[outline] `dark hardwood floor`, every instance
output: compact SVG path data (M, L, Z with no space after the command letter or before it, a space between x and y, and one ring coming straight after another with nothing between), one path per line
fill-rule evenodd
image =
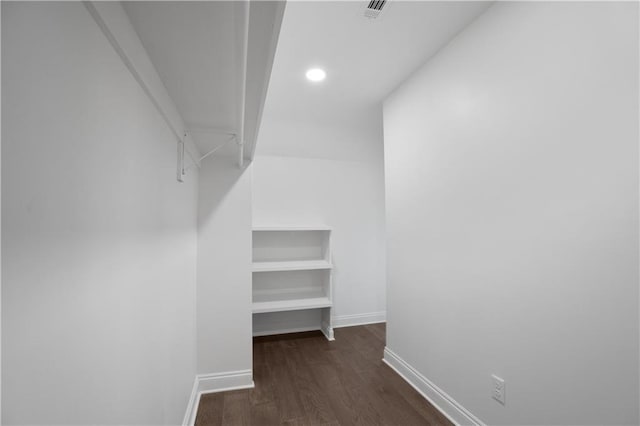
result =
M335 342L328 342L320 332L314 332L254 338L254 389L202 395L196 421L196 426L235 425L343 425L452 425L449 421L391 369L381 361L385 342L385 324L370 325L335 329Z

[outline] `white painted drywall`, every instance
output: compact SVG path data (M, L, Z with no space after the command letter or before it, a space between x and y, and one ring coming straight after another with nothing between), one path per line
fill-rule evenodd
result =
M384 320L386 305L385 294L384 189L382 135L382 120L380 107L363 113L346 116L343 121L320 122L312 119L308 122L290 121L265 114L258 142L258 148L253 171L253 219L256 224L308 225L325 224L332 227L332 251L334 268L334 314L340 326L361 321Z
M387 99L384 106L388 271L388 347L487 424L638 424L638 3L497 2ZM506 406L491 399L491 373L506 379Z
M171 132L81 3L2 3L2 286L2 424L180 424L196 374L195 298L196 280L197 172L192 170L183 185L175 182L176 144Z
M227 157L210 157L203 161L200 173L198 212L197 336L198 344L198 374L224 373L252 369L251 306L251 165L242 170L238 168L236 161Z
M1 243L0 245L0 425L2 422L2 396L1 387L2 379L2 367L1 369L2 361L2 341L1 337L2 323L1 305L2 307L2 272L1 274L2 268ZM1 23L2 21L2 9L0 6L0 39L1 41L2 27ZM0 172L1 170L1 142L2 138L0 136ZM1 222L1 195L0 197L0 224ZM0 82L1 80L1 74L1 57L0 60ZM2 99L1 91L1 83L0 86L0 99ZM0 101L0 116L1 118L1 110L2 110ZM0 173L0 189L1 187L1 171ZM1 120L0 118L0 133L1 135ZM1 227L0 225L0 242L1 240Z

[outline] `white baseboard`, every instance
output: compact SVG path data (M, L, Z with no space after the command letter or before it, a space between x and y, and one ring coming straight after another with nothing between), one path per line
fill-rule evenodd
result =
M252 370L243 370L237 371L219 373L198 375L198 392L203 394L217 392L240 389L253 388Z
M383 361L396 372L436 408L451 421L457 425L470 425L485 426L483 422L471 413L455 400L425 377L391 350L385 346Z
M189 426L194 425L197 412L199 399L198 384L198 378L196 375L189 400L187 406L184 418L182 424L184 426Z
M386 311L379 311L381 312L376 312L361 314L333 316L333 328L345 327L377 323L386 322Z
M183 426L192 426L194 425L198 409L200 398L203 394L253 388L254 384L252 376L252 370L242 370L229 372L198 375L195 377L194 384L183 422Z

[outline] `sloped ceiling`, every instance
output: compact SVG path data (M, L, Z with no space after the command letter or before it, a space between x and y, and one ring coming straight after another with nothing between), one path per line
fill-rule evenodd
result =
M264 105L264 116L293 120L344 119L379 104L390 92L488 7L492 2L422 1L389 0L378 19L367 19L364 14L368 0L352 1L288 1L283 21L284 2L256 1L251 3L249 33L245 134L249 145L245 152L249 159L252 155ZM227 133L238 133L242 80L244 13L247 3L239 1L137 1L123 3L126 12L200 151L205 153L231 139ZM320 85L309 84L304 77L305 70L314 65L326 68L328 79ZM218 154L237 155L235 144L228 144Z
M364 15L368 0L355 1L304 1L288 3L283 21L265 108L265 115L278 118L307 120L320 118L333 119L344 118L352 112L380 103L399 84L440 49L459 32L490 6L492 2L424 1L388 1L378 19L368 19ZM305 70L318 65L327 71L327 79L321 84L310 84L305 78Z
M245 9L249 3L238 1L126 1L123 6L143 45L182 117L186 127L203 154L231 139L229 133L239 133L242 92L242 70L244 55ZM253 152L256 132L263 105L284 6L283 2L265 1L252 4L250 8L247 82L245 124L246 157L250 158ZM236 155L237 149L234 143L229 143L215 155Z

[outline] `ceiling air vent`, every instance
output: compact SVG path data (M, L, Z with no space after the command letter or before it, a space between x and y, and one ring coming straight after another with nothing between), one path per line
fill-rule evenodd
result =
M368 18L373 19L377 18L381 12L387 0L371 0L368 5L364 13L364 16Z

